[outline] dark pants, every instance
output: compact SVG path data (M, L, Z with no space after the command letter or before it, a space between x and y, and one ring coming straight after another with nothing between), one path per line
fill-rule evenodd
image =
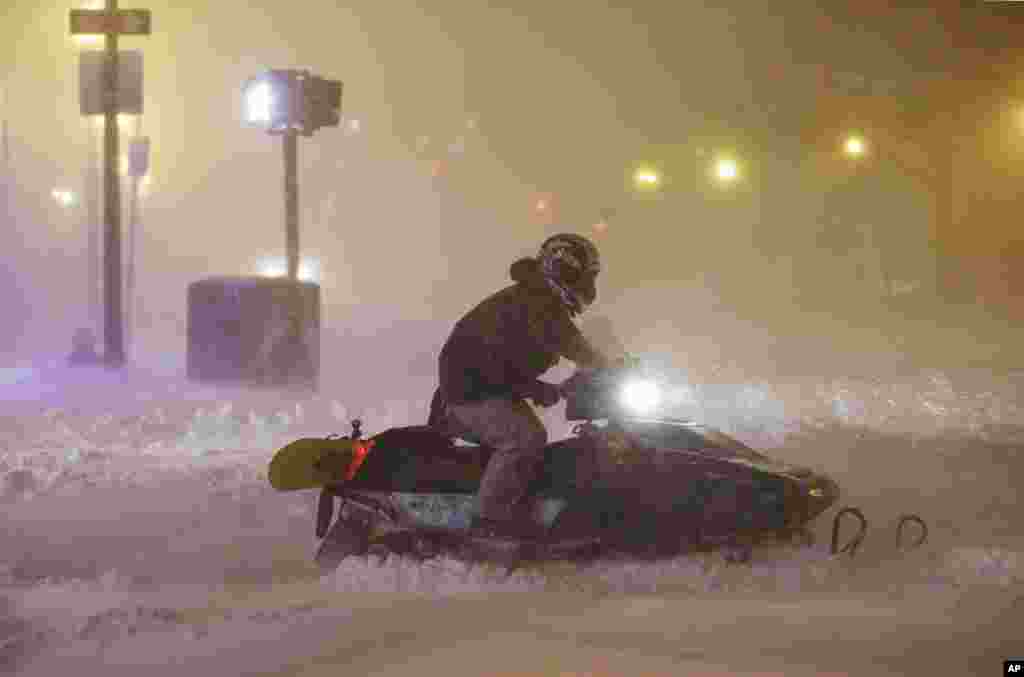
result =
M484 472L478 492L480 516L496 520L513 519L517 510L526 508L522 503L529 485L538 475L543 458L543 453L548 437L544 425L526 401L514 399L489 399L478 402L448 404L445 410L447 427L450 433L492 448L494 452Z

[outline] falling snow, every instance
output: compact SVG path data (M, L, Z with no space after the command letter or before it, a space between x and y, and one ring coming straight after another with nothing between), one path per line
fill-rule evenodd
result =
M660 675L680 667L738 671L765 669L757 655L794 642L808 651L799 657L783 651L774 666L810 665L843 674L867 663L831 640L887 636L873 651L900 665L906 647L957 632L964 650L945 663L922 652L919 658L962 672L981 656L993 659L1014 640L1004 624L1024 618L1024 546L1010 467L1019 469L1022 423L1011 379L966 390L971 375L928 372L906 382L840 380L814 384L688 383L668 399L682 413L701 414L782 458L825 468L849 489L845 501L863 506L875 526L862 553L852 560L829 555L827 524L819 525L819 545L798 549L764 548L750 566L729 565L716 553L693 554L662 561L604 560L583 568L558 563L519 571L442 559L419 563L393 556L350 559L323 577L311 564L314 495L274 493L266 483L266 465L274 450L294 437L344 431L353 413L365 418L368 432L419 421L420 403L393 400L374 407L347 406L338 393L286 398L234 389L213 389L132 369L126 381L103 372L70 372L62 367L25 365L4 371L8 407L23 411L0 427L0 467L5 543L0 559L4 606L0 655L28 675L54 674L71 666L104 665L105 674L156 669L171 659L198 670L234 674L258 669L296 669L311 657L402 637L416 655L453 642L460 631L473 640L466 661L482 661L489 643L479 628L510 634L501 645L514 648L523 636L538 637L588 666L613 647ZM897 555L885 523L910 508L929 517L933 536L925 549ZM382 649L359 660L365 670L405 675L393 656ZM547 670L542 658L511 653L506 661L525 670ZM249 656L236 648L271 637L286 638ZM745 633L739 649L728 639L738 614ZM544 414L555 435L569 434L555 411ZM30 405L30 394L51 393L49 406ZM829 657L853 661L837 667Z

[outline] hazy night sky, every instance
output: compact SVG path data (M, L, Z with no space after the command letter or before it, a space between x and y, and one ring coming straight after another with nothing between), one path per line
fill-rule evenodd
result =
M145 49L145 133L153 138L152 179L144 208L139 291L182 307L185 284L201 275L250 273L260 256L283 253L280 141L241 124L241 83L268 67L301 67L344 82L343 113L361 124L358 135L327 128L300 143L303 252L321 258L327 303L378 303L382 312L427 317L434 311L450 314L504 283L508 262L534 249L540 237L559 226L590 233L602 207L619 210L606 233L598 234L607 256L606 300L650 282L743 288L758 274L737 269L764 266L764 285L799 284L778 257L815 258L815 234L836 204L800 171L798 136L820 93L822 63L844 78L860 75L877 91L911 93L943 78L979 36L954 10L886 9L883 3L859 3L856 16L846 3L635 3L633 7L577 2L522 2L510 7L450 1L393 4L222 0L215 3L152 3L154 35L122 40L122 47ZM60 216L48 194L56 184L81 189L89 136L78 112L76 46L67 33L69 3L7 0L0 16L0 78L6 77L13 164L17 175L21 271L33 252L67 256L69 280L48 283L49 299L75 305L84 235L71 218ZM668 200L637 204L626 191L626 178L635 163L660 154L675 173ZM736 149L747 180L729 196L707 188L703 168L718 148ZM928 231L928 202L911 188L881 200L877 208L916 234ZM447 167L451 183L444 189L431 175L432 162L462 134L466 150ZM537 191L554 193L560 217L549 226L530 218ZM426 136L431 144L417 153L418 138Z

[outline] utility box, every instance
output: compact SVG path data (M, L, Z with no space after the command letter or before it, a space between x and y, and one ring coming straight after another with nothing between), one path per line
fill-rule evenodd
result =
M187 375L190 380L255 386L282 387L316 390L318 386L320 359L320 287L316 284L283 278L253 277L213 277L194 282L188 286Z

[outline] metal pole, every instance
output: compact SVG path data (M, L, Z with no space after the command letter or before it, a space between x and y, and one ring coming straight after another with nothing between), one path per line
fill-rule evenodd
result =
M285 176L284 174L286 240L288 277L293 281L298 279L299 255L299 224L298 201L297 158L297 133L289 130L283 135L284 160Z
M105 36L104 82L105 86L104 115L104 179L105 189L104 202L105 222L104 253L104 281L105 303L104 329L105 349L104 360L107 366L120 368L125 362L123 334L121 260L121 213L119 164L120 158L117 114L118 104L118 34L111 29ZM118 0L106 0L106 12L111 15L118 10Z
M125 339L126 349L130 354L134 333L133 327L135 303L135 260L137 248L139 191L141 178L132 171L129 213L128 249L125 276ZM136 124L136 138L140 138L141 118L138 118Z
M8 112L9 102L7 85L5 85L2 91L3 95L3 111L2 128L0 131L2 146L3 168L2 184L0 184L0 189L3 193L3 216L7 219L14 220L11 194L9 186L11 171L8 120Z
M138 177L132 175L129 211L129 230L127 240L127 259L125 269L125 288L124 311L125 316L124 323L125 331L124 335L125 351L130 354L132 344L134 307L135 259L137 229L138 195L140 181Z
M87 235L87 282L88 326L97 338L101 337L99 317L101 280L100 279L100 235L99 218L97 206L98 198L97 184L99 179L97 146L98 142L97 134L91 119L87 116L85 120L89 145L87 165L85 173L85 198L86 202L85 217L85 228Z
M299 221L297 159L297 132L290 130L284 133L286 226L288 278L294 282L298 280L299 254ZM284 363L273 360L278 379L290 384L294 383L296 378L302 375L295 372L295 360L302 358L294 352L296 348L301 350L300 340L305 323L303 298L298 285L293 283L287 296L289 300L284 311L286 325L283 336L278 340L288 347L287 356Z

